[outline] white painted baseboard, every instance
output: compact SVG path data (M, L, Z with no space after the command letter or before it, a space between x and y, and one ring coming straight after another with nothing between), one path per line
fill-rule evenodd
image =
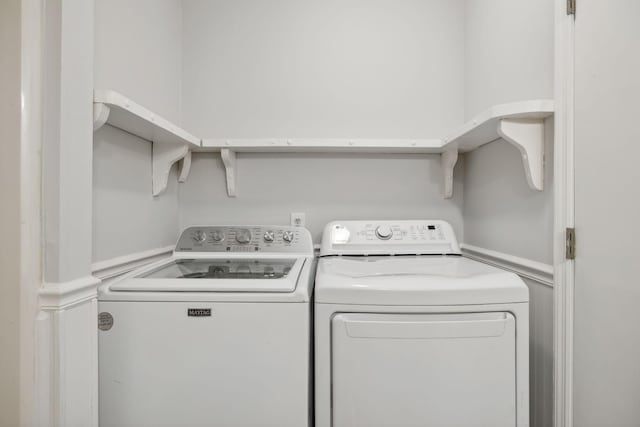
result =
M461 244L462 252L464 256L474 260L489 264L505 270L513 272L521 276L532 280L552 288L554 284L553 274L554 270L552 265L547 264L483 248L467 244Z
M92 274L100 280L104 280L118 276L133 270L142 266L170 256L175 246L167 246L165 247L148 250L93 263L92 266Z

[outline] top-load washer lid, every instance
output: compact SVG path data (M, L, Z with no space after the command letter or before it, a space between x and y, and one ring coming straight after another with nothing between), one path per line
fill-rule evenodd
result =
M244 259L177 259L171 262L135 276L137 278L184 279L230 279L234 280L243 279L261 279L268 280L286 278L295 264L295 259L264 259L246 258Z
M311 262L313 255L313 248L310 233L303 228L286 226L203 226L186 228L181 235L171 258L143 268L109 284L102 292L103 298L108 291L121 292L162 292L185 293L191 292L248 293L291 293L295 291L303 269L308 277L311 268L306 264ZM307 276L304 282L310 282Z
M380 305L460 305L528 302L528 288L517 275L482 263L458 256L425 256L360 256L328 257L320 259L317 269L315 288L315 299L317 303Z
M235 258L213 259L204 258L196 259L173 258L160 264L156 264L124 280L113 283L109 288L114 291L165 292L293 292L306 258L301 257L285 259Z

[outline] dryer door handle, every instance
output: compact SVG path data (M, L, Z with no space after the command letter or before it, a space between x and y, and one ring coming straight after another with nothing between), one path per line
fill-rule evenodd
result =
M352 338L395 339L437 339L460 338L498 337L504 334L508 323L515 322L513 315L509 313L470 313L468 314L437 314L421 315L405 314L401 315L393 314L367 315L369 314L352 314L340 315L348 336Z

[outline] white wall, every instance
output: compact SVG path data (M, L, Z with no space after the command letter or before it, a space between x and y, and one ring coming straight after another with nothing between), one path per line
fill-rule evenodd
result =
M522 158L518 150L505 141L501 140L487 144L472 152L465 154L464 183L464 205L465 243L548 264L553 264L552 232L553 228L553 119L548 119L545 128L545 160L544 191L540 192L531 190L526 180Z
M109 89L117 91L175 123L180 121L181 53L181 0L95 0L95 88L100 89Z
M464 242L471 245L546 264L553 265L553 158L553 119L549 119L546 127L545 168L545 190L541 192L532 191L526 182L520 152L505 141L496 141L464 155L464 206L463 210ZM553 295L552 288L532 280L525 280L530 292L530 329L531 427L546 427L552 425L553 413Z
M528 99L553 99L554 0L465 0L465 118L469 119L492 105ZM552 192L553 150L553 119L547 121L545 156L545 191L540 193L531 191L526 184L522 162L516 149L504 141L497 141L465 155L465 186L464 214L466 243L546 263L552 264L553 196Z
M180 102L182 65L181 46L181 8L179 0L95 0L95 87L119 91L144 106L174 122L180 123ZM156 199L152 195L151 164L151 143L106 125L94 134L93 249L93 262L101 261L124 255L174 244L178 230L178 200L175 173L170 177L168 190Z
M42 186L44 247L44 280L48 283L64 283L89 275L91 260L92 229L91 218L92 133L93 67L93 2L74 0L50 0L40 4L44 10L42 44L43 57L42 84L43 88L42 101ZM29 55L35 55L40 50L35 48Z
M465 0L465 115L467 120L492 105L520 100L545 98L553 99L553 63L554 29L553 0Z
M17 249L21 247L20 236L20 182L20 69L21 17L19 0L0 1L0 80L0 167L0 196L2 200L0 207L0 234L2 241L0 248L0 426L15 426L19 424L20 408L19 401L20 383L20 302L20 253Z
M239 197L227 198L224 171L219 155L210 153L194 156L190 179L180 189L181 226L216 223L289 224L289 212L306 212L307 225L316 242L320 242L322 227L332 219L393 219L444 218L450 221L457 233L462 233L462 180L460 172L455 181L453 200L442 199L442 194L439 156L428 155L394 156L305 155L286 154L263 155L255 154L238 154L238 177Z
M94 134L94 151L93 230L93 258L95 262L175 244L178 230L178 213L177 178L174 166L169 178L167 191L158 197L152 197L152 166L151 161L152 143L109 126L105 126Z
M554 0L466 0L465 12L465 116L468 120L492 105L528 99L554 98L553 86L554 26ZM465 228L464 243L547 264L553 264L553 119L548 119L545 131L545 188L543 192L532 191L527 185L520 153L505 141L495 141L465 155L463 217ZM551 287L526 279L530 291L531 355L531 418L533 427L546 427L552 425L553 407L553 311L553 299Z
M183 0L183 117L186 128L204 137L435 137L446 133L461 122L463 114L463 85L464 4L462 0L331 0L319 2L243 0Z
M183 5L183 90L182 107L185 127L203 137L343 137L368 138L437 137L447 133L463 120L463 74L464 6L462 1L440 0L362 0L314 2L241 0L235 1L184 0ZM451 221L461 236L461 189L458 184L453 201L441 198L441 175L437 156L341 155L238 155L238 198L226 197L223 172L218 155L195 155L191 178L180 190L180 224L227 222L289 223L289 212L307 212L307 225L318 239L323 224L336 218L412 218L441 217Z

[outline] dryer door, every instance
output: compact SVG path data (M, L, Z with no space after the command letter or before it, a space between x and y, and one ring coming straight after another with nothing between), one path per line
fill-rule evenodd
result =
M515 319L511 313L493 313L439 314L383 314L349 313L336 315L332 321L332 373L333 427L364 426L370 427L433 426L443 427L482 426L516 426L516 374Z

